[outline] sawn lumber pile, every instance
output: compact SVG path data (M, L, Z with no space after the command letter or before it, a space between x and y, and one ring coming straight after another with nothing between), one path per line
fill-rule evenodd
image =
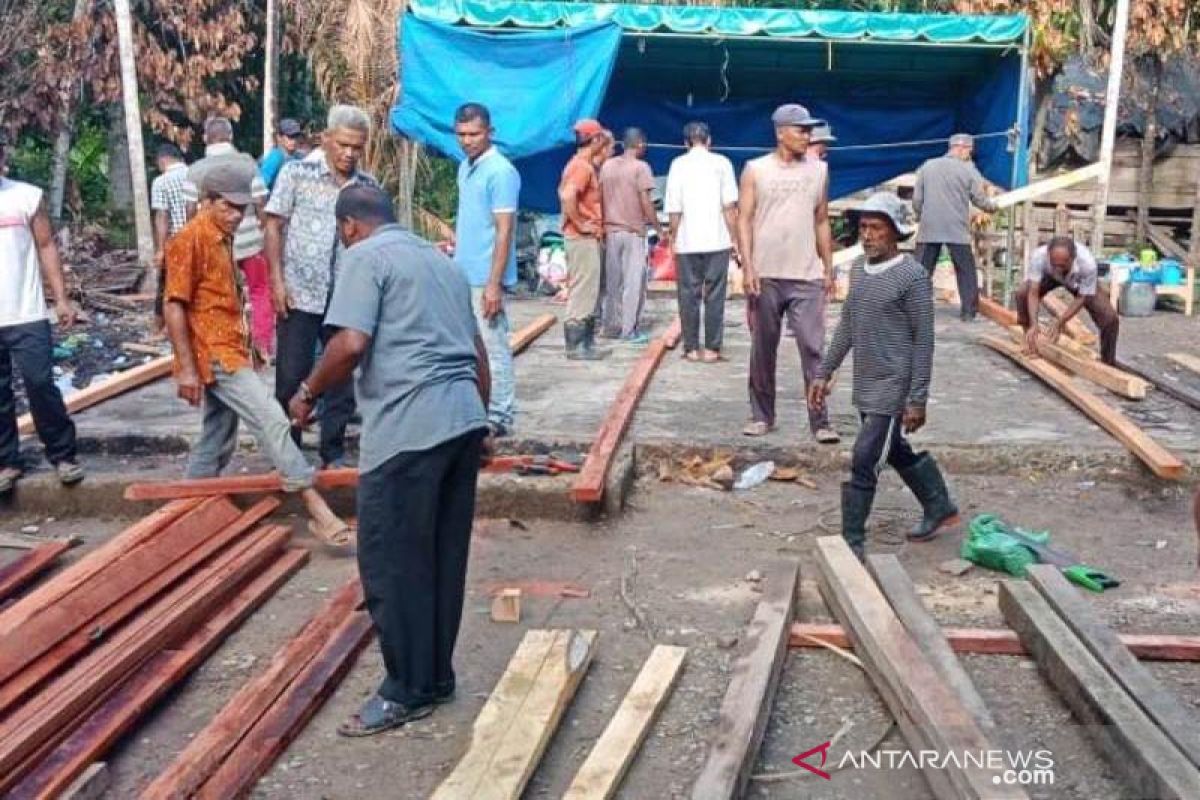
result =
M14 799L56 797L72 784L176 684L198 665L245 619L306 561L307 552L288 548L289 530L262 522L279 504L270 497L243 511L226 498L177 500L152 513L37 586L0 612L0 795Z

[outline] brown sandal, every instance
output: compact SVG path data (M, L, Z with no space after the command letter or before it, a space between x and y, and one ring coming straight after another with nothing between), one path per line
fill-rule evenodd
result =
M354 543L354 537L352 528L343 522L340 527L330 531L322 531L314 521L309 521L307 527L309 532L324 544L329 547L340 550L344 550Z

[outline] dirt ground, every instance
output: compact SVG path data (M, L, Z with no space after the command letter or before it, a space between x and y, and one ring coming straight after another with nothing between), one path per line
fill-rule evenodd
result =
M342 740L334 729L376 686L382 670L373 645L256 790L254 797L284 800L426 797L466 748L472 723L526 629L549 626L599 629L596 656L525 796L559 796L628 688L654 642L688 646L684 674L631 769L621 798L683 798L702 761L741 634L762 588L746 578L780 559L800 559L803 584L800 617L811 622L829 619L813 584L812 539L837 531L837 473L813 475L819 489L774 482L744 493L723 493L642 478L623 517L595 524L493 519L478 522L469 575L469 594L457 659L460 689L457 701L407 729L366 740ZM997 512L1027 527L1050 529L1056 543L1119 575L1124 585L1092 600L1107 620L1124 631L1194 632L1200 597L1195 581L1197 544L1189 523L1185 491L1149 484L1034 474L1022 477L951 476L965 513ZM314 552L312 560L120 745L110 762L115 783L108 797L128 798L163 768L243 683L264 667L278 647L354 572L354 561ZM862 671L839 656L823 650L791 651L755 774L795 772L791 758L851 725L829 754L835 765L846 750L870 748L890 728L890 717ZM1126 797L1124 789L1028 659L1004 656L966 656L963 660L998 722L1004 747L1051 750L1056 774L1053 787L1030 787L1030 796L1095 800ZM927 545L904 545L900 532L916 508L894 475L884 479L871 534L874 552L896 552L936 616L945 624L992 626L1002 623L996 603L997 575L976 568L956 579L937 568L956 555L960 535L947 535ZM915 770L843 769L825 782L813 776L753 782L750 797L923 798L930 794ZM493 584L527 580L568 581L590 590L588 599L525 598L521 624L491 623L486 588ZM32 519L15 515L0 522L9 534L30 523L40 526L36 537L78 535L91 547L122 527L122 521ZM1153 665L1153 671L1191 707L1200 706L1200 664ZM640 625L619 591L623 575L649 631ZM903 740L894 729L880 747L904 750ZM305 533L295 543L311 545Z

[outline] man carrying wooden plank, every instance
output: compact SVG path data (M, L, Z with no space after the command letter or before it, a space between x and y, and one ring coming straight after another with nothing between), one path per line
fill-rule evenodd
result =
M232 243L246 209L255 201L250 187L258 172L251 160L246 164L228 163L209 168L199 189L206 206L167 243L164 317L175 355L175 377L179 396L195 407L203 403L204 415L199 441L193 446L187 470L188 478L216 477L228 464L236 448L238 420L246 421L262 449L280 473L284 491L299 493L311 518L310 531L329 544L342 547L350 542L350 531L312 486L314 471L291 438L288 419L254 369L241 273L234 264Z
M467 279L437 249L397 225L391 199L379 188L353 185L341 191L335 209L340 238L346 247L344 267L325 317L334 330L321 359L288 405L295 425L305 424L319 395L356 374L355 387L363 418L357 502L359 568L367 606L377 630L387 675L377 691L338 731L345 736L370 736L430 715L435 704L449 702L456 691L452 658L461 619L478 473L485 444L490 381L487 352L478 333Z
M842 535L860 561L865 557L865 524L874 499L879 473L885 464L893 466L922 505L924 518L908 535L909 541L927 541L943 526L956 520L958 513L935 460L928 452L914 453L904 436L924 426L934 351L934 315L931 283L918 263L898 251L898 241L913 234L906 205L892 193L882 192L872 195L855 214L866 263L854 266L850 291L834 336L807 395L812 408L823 409L830 390L827 378L839 368L850 350L854 349L853 402L863 422L853 449L850 481L842 485Z
M1100 332L1100 361L1115 367L1119 325L1119 318L1106 293L1098 291L1098 268L1094 257L1087 247L1067 236L1059 236L1037 249L1026 268L1025 280L1015 296L1019 322L1026 332L1026 352L1037 356L1042 333L1037 323L1042 297L1060 287L1065 288L1074 298L1063 313L1054 317L1044 336L1052 343L1057 342L1066 324L1085 307Z
M75 322L76 311L66 293L60 257L41 189L3 177L8 145L7 135L0 131L0 495L9 492L24 472L20 458L13 375L13 362L21 374L31 412L48 460L53 464L63 485L77 484L84 479L84 472L76 460L76 432L53 377L52 340L44 295L43 278L52 290L57 321L66 329Z
M948 154L925 162L918 170L912 203L921 223L917 236L918 259L932 277L943 246L948 249L954 266L961 305L960 318L964 321L973 321L977 313L978 283L977 270L971 246L970 209L972 204L985 211L994 211L998 207L986 192L984 179L971 160L974 144L972 135L961 133L950 137Z

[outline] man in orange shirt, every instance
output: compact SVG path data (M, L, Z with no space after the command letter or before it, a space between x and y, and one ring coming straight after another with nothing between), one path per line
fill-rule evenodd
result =
M609 353L595 350L596 312L598 304L603 259L602 254L603 221L597 165L610 142L601 125L596 120L586 119L578 121L574 127L577 146L576 154L565 167L558 191L562 212L562 224L570 289L564 324L564 332L567 359L575 360L599 360Z
M232 241L247 207L254 202L250 188L256 170L236 164L221 164L208 170L199 189L204 206L167 244L164 319L175 352L175 377L178 395L194 407L203 404L203 424L199 440L193 448L186 473L189 478L215 477L227 466L236 448L238 420L246 421L259 445L282 476L284 491L299 493L311 518L310 531L332 546L348 545L351 530L336 516L313 487L313 470L291 438L289 420L253 368L244 290L233 259Z

